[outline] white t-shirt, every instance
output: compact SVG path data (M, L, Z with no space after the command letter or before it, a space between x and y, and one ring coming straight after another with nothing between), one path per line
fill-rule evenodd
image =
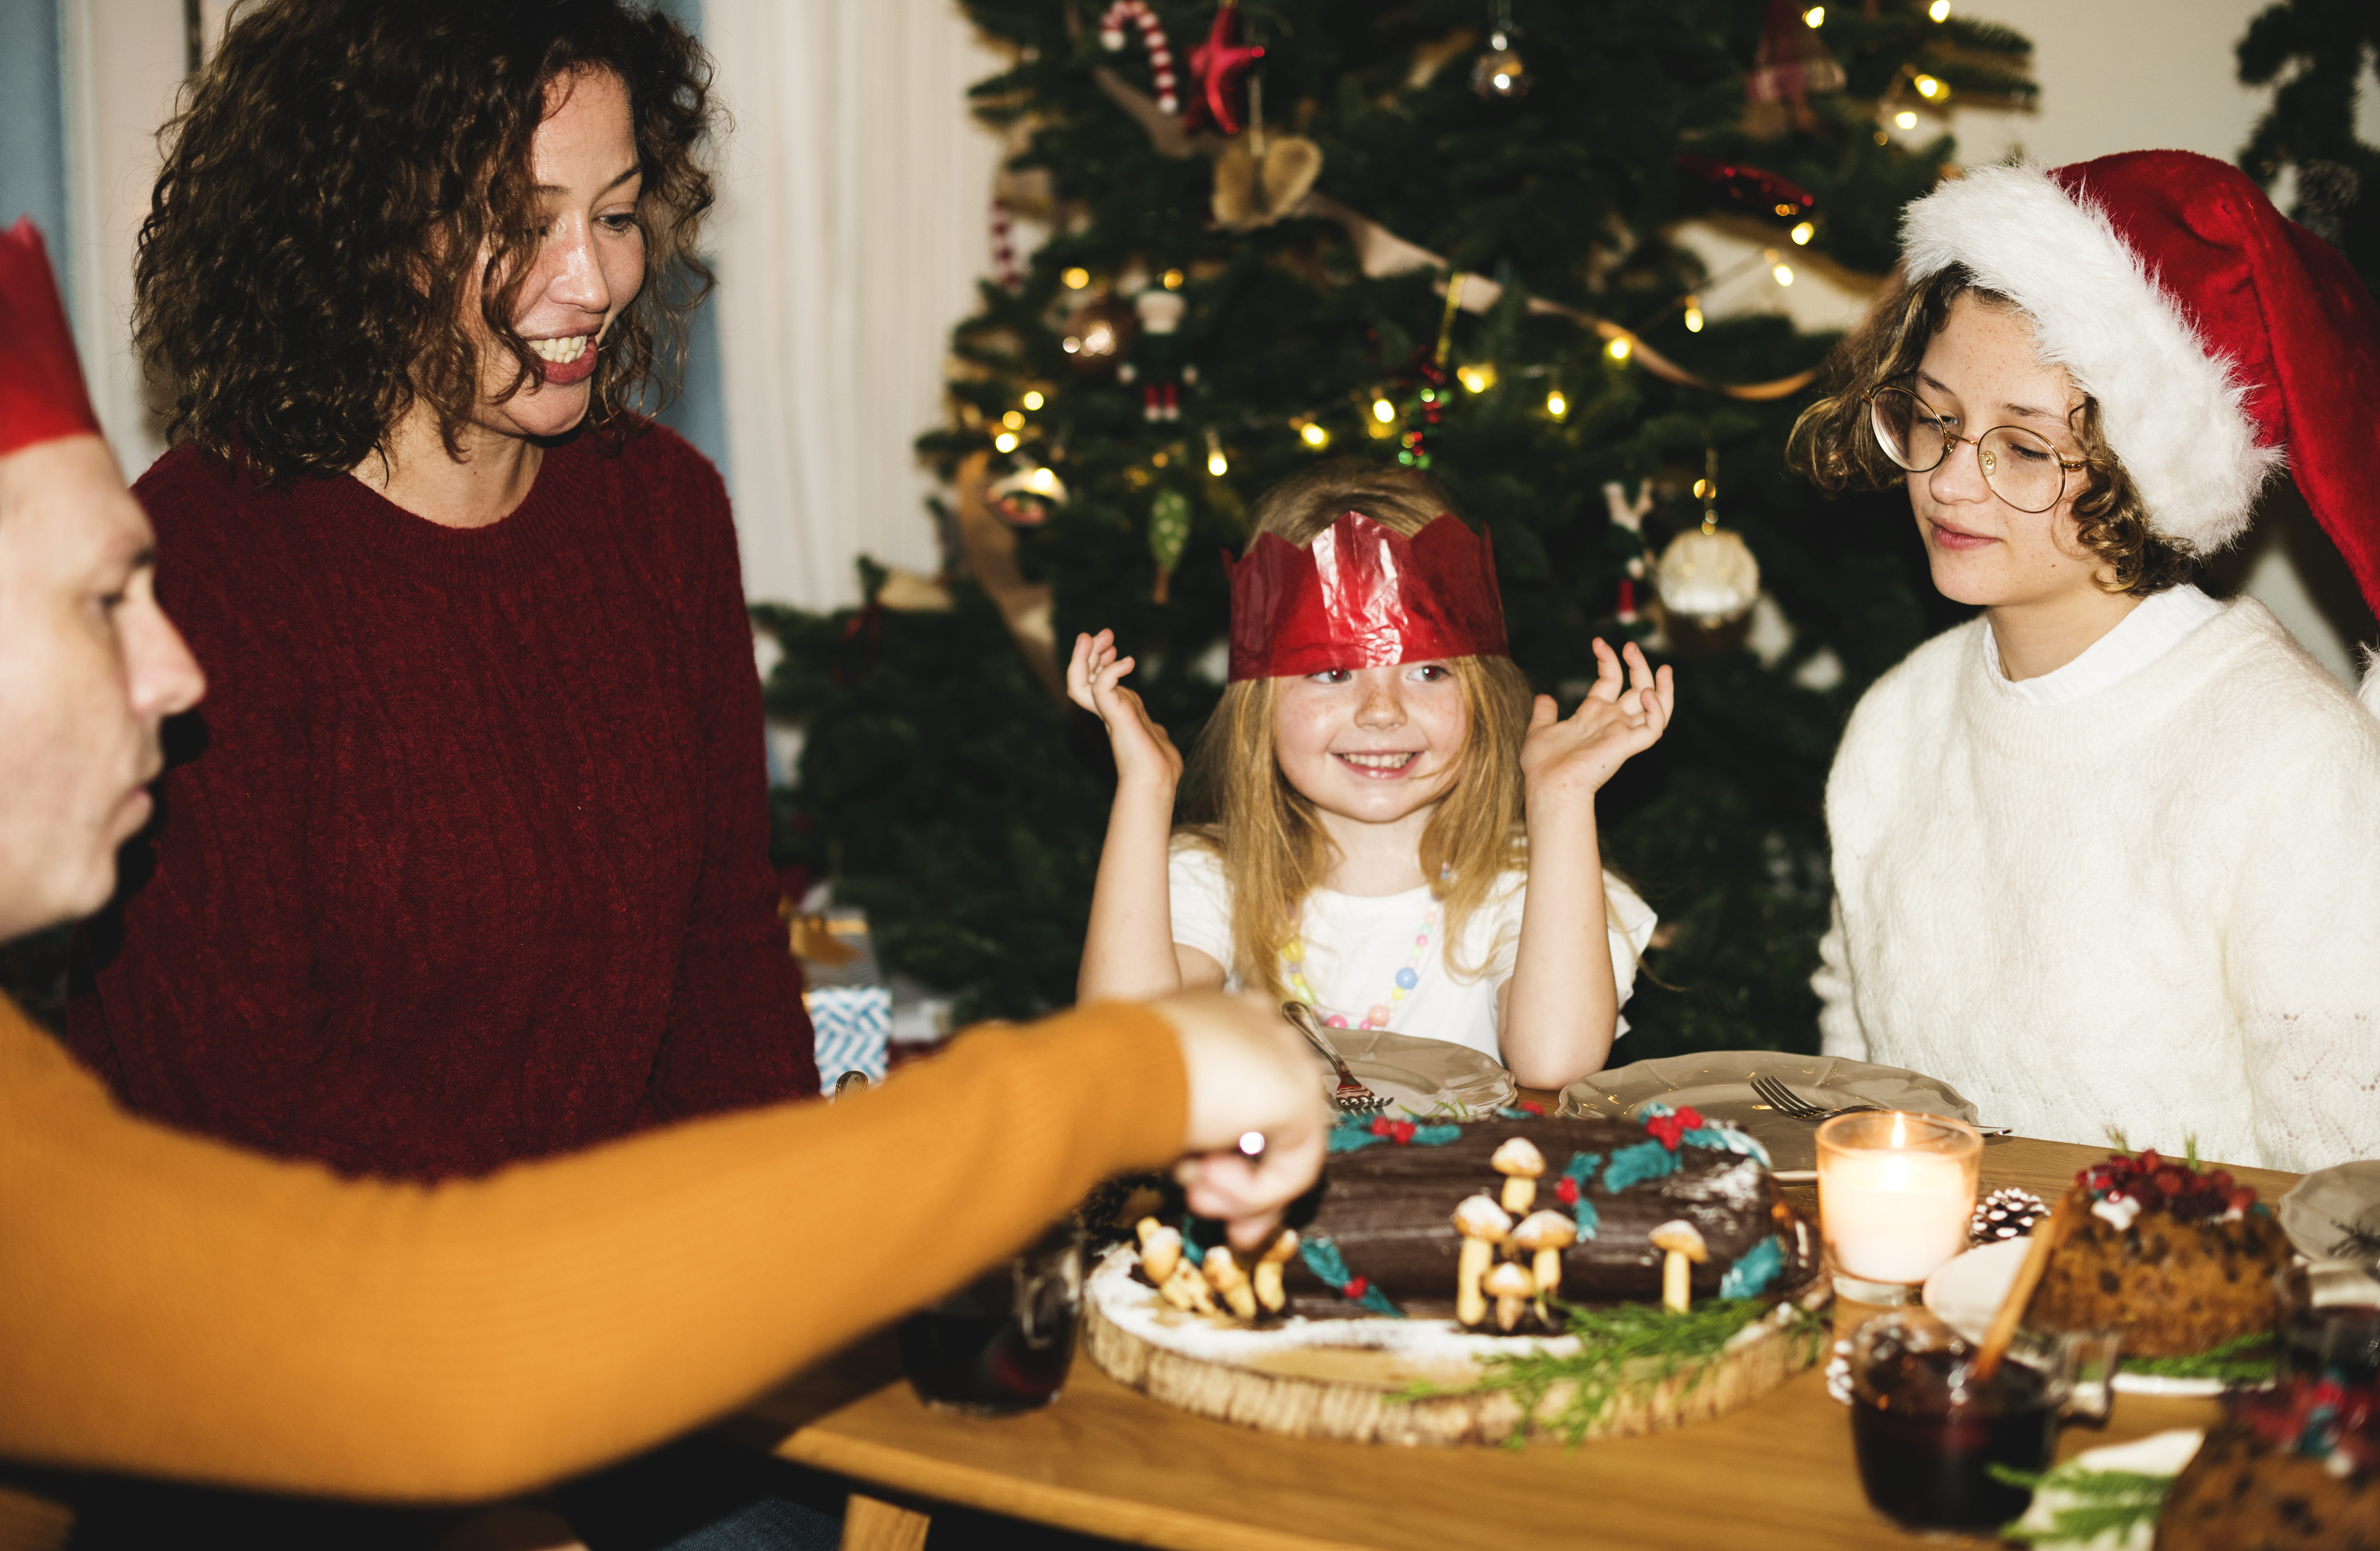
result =
M1511 871L1466 924L1463 939L1450 955L1442 931L1418 970L1418 982L1401 1001L1388 996L1435 903L1427 887L1383 897L1361 897L1318 890L1305 903L1300 923L1305 974L1325 1015L1339 1014L1355 1026L1374 1005L1390 1005L1392 1032L1464 1044L1501 1061L1496 994L1513 971L1525 893L1525 874ZM1206 953L1230 970L1233 957L1229 888L1215 852L1186 837L1174 838L1169 869L1172 940ZM1618 1000L1623 1006L1633 988L1636 964L1652 934L1657 915L1633 891L1607 871L1603 874L1610 951ZM1457 978L1454 963L1478 972L1470 979Z

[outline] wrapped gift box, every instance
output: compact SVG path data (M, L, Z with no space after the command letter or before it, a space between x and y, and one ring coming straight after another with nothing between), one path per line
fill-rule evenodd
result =
M814 1028L816 1061L823 1089L831 1094L839 1076L856 1071L874 1083L885 1076L892 1015L891 994L871 945L865 913L852 907L833 907L818 915L797 915L791 924L792 947L805 975L804 1000Z

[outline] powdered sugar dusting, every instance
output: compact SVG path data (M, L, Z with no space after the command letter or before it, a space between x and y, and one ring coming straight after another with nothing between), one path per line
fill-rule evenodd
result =
M1481 1356L1539 1353L1572 1356L1582 1349L1578 1338L1568 1336L1493 1336L1470 1333L1451 1320L1386 1317L1314 1320L1296 1315L1258 1328L1177 1311L1133 1276L1137 1251L1128 1243L1111 1249L1088 1278L1086 1295L1110 1323L1149 1345L1192 1359L1245 1366L1295 1350L1370 1351L1452 1376L1472 1371ZM1731 1347L1759 1338L1769 1323L1764 1320L1751 1323L1728 1344Z

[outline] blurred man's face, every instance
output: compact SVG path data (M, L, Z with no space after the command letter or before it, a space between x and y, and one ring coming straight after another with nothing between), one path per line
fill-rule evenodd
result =
M116 851L147 820L152 806L146 786L161 770L160 726L164 718L197 704L205 687L200 670L153 598L150 527L98 436L82 435L41 442L0 457L0 940L90 913L103 905L115 888Z

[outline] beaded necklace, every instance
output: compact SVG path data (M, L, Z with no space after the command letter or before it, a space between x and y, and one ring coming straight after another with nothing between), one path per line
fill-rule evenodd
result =
M1385 1002L1371 1006L1358 1027L1368 1030L1386 1029L1394 1008L1417 986L1420 974L1439 923L1439 905L1434 895L1406 963L1396 973ZM1292 936L1281 951L1282 966L1293 995L1298 1000L1320 1011L1319 1001L1305 973L1305 945L1297 934L1297 924L1293 921ZM1323 1018L1329 1027L1348 1027L1346 1016L1333 1013Z

